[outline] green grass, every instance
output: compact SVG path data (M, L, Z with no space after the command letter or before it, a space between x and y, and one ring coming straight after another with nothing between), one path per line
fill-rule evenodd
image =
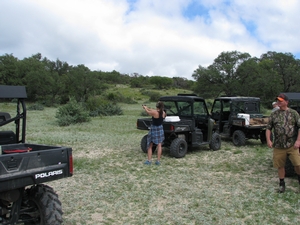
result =
M297 181L293 179L286 179L287 191L283 195L275 192L278 185L276 170L272 168L272 151L258 141L254 140L248 141L246 146L237 148L229 141L223 141L220 151L210 151L207 146L189 151L185 158L178 159L170 157L168 150L164 147L161 166L148 166L142 165L147 156L140 150L140 140L147 133L136 129L136 121L142 111L140 103L132 105L121 105L125 115L119 116L92 118L92 122L64 127L58 127L55 118L56 108L47 108L43 111L28 111L27 132L27 142L51 145L60 145L72 147L74 160L74 177L48 183L58 194L63 206L64 216L64 224L68 225L101 224L268 224L299 224L300 204ZM1 111L14 108L9 104L1 105Z

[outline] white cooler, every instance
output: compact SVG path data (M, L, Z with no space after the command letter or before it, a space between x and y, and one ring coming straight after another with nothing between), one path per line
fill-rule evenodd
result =
M179 122L180 120L179 116L166 116L164 120L167 122Z
M237 117L240 118L244 118L245 120L245 125L249 125L250 123L250 115L248 114L244 114L241 113L237 114Z

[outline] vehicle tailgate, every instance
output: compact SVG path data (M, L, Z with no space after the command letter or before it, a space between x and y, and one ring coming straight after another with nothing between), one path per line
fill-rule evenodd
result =
M72 158L72 149L67 147L63 147L31 144L13 144L9 145L2 145L2 151L16 149L14 150L29 149L29 152L19 153L4 154L0 156L0 192L12 189L14 189L26 186L50 181L72 176L73 171Z

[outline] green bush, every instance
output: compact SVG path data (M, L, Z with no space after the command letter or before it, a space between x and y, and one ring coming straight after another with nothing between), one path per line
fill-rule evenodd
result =
M150 99L149 100L153 102L157 102L161 96L160 97L160 93L156 92L151 92L149 96L150 96Z
M144 116L142 117L146 116L150 116L144 111L143 110L140 114L140 116Z
M116 102L119 100L120 96L120 94L118 93L108 93L106 96L107 100L111 101Z
M130 97L123 97L123 100L121 102L128 104L137 104L138 102L134 100Z
M103 96L105 97L92 97L87 100L86 105L87 110L91 111L89 113L90 117L103 116L122 115L123 115L123 112L120 106L119 106L113 101L108 101L106 97L108 96ZM112 97L113 95L114 94L110 95Z
M106 116L119 115L123 115L123 111L122 111L121 107L113 103L105 103L107 104L102 104L98 106L95 110L90 111L89 115L93 117L100 116Z
M161 96L159 92L151 91L145 89L141 89L140 92L144 95L149 96L149 101L152 102L157 102Z
M108 104L108 101L101 97L92 97L88 98L88 99L85 104L86 105L86 109L89 111L96 111L100 105Z
M152 91L151 91L147 89L142 88L141 90L140 88L140 92L142 95L149 96Z
M70 100L66 105L59 107L55 117L59 120L58 121L59 126L67 126L73 124L86 122L90 121L89 113L86 110L82 103L78 102L74 100Z
M37 110L41 111L44 110L44 106L43 105L39 103L36 103L31 105L26 109L31 110Z

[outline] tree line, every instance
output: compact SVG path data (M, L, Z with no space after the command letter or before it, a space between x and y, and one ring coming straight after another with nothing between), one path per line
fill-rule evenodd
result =
M150 86L159 89L165 88L166 89L174 87L187 89L191 89L191 87L194 82L180 77L175 77L171 78L158 76L144 76L137 73L130 74L123 74L114 70L109 72L99 71L91 71L89 68L82 64L75 66L69 64L58 59L55 61L50 60L38 53L20 60L11 54L5 54L0 57L0 84L5 85L19 85L26 86L28 98L29 101L35 101L46 102L49 104L65 104L71 98L77 101L85 102L91 97L103 94L112 84L124 84L129 85L133 88L144 88Z
M179 77L170 78L162 76L144 76L138 73L124 74L114 70L109 72L101 71L92 71L83 64L73 66L58 59L54 61L50 60L38 53L20 60L11 54L5 54L0 57L0 84L5 85L22 85L26 86L29 101L41 101L50 104L63 104L69 101L70 97L78 101L86 101L91 97L103 94L112 84L124 84L129 85L133 88L148 88L167 89L175 87L191 91L205 98L214 98L222 95L231 96L247 96L260 97L262 101L266 105L270 103L279 92L298 92L300 84L300 61L290 53L283 53L270 51L261 55L260 58L253 57L248 53L244 53L236 51L229 52L221 52L212 64L206 67L200 65L194 71L192 75L194 81Z
M260 97L262 101L266 106L281 92L298 92L300 85L300 60L295 58L291 53L283 53L271 51L262 54L260 58L254 57L247 53L243 53L236 51L232 51L230 52L223 52L214 60L212 64L207 67L199 66L194 72L192 76L196 80L196 84L194 88L195 92L200 95L207 98L216 97L221 95L232 96L247 96Z

